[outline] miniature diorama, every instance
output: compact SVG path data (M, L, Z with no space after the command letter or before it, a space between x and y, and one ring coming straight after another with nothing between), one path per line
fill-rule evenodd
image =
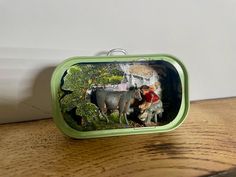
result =
M180 108L182 96L182 90L180 78L177 71L174 66L167 62L159 60L155 61L125 62L79 63L72 66L65 72L61 82L61 86L59 92L59 100L61 109L65 122L74 129L82 131L99 130L156 126L161 126L170 123L177 115Z

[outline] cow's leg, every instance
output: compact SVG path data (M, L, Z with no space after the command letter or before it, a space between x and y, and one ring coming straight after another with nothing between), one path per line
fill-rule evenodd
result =
M124 113L124 117L127 125L129 125L129 122L128 122L126 113Z
M109 122L109 120L106 114L102 111L101 112L102 116L105 117L105 118L107 122L108 124Z
M125 113L128 114L130 113L130 101L126 103L125 106Z
M129 125L129 123L127 119L127 114L131 113L129 112L130 110L130 101L126 103L124 112L123 112L125 120L127 125Z
M109 120L106 114L104 113L106 112L105 109L105 105L104 103L102 107L102 105L98 105L102 116L106 119L107 123L109 123Z
M102 117L106 119L106 120L108 124L109 120L106 114L105 113L106 111L104 107L99 107L100 112L102 116ZM105 105L104 104L104 106L105 106Z
M96 94L96 99L98 107L103 118L104 117L106 119L107 123L109 122L108 118L105 114L106 110L105 111L106 107L105 109L106 105L105 103L106 93L104 92L97 91Z
M119 123L122 124L122 118L121 120L122 114L123 113L119 113Z
M120 100L119 105L119 123L122 124L122 119L121 121L122 115L124 112L125 106L125 102L122 100Z

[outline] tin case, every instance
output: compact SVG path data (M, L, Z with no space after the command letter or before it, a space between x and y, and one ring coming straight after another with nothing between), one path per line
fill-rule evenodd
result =
M73 138L80 139L139 134L157 133L170 131L180 126L186 117L189 109L188 75L185 67L182 62L173 56L161 54L152 54L154 55L118 56L86 57L74 57L66 60L55 68L51 81L51 89L53 109L53 119L58 128L65 134Z

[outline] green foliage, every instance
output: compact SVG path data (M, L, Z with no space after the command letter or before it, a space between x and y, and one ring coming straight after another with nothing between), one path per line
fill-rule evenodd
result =
M120 124L119 121L118 114L119 116L118 112L114 112L116 113L113 113L109 116L108 117L110 121L108 124L105 119L101 117L100 119L92 119L92 121L89 121L82 124L82 126L78 125L76 121L69 115L65 115L65 121L73 128L80 131L100 130L113 129L127 128L131 126L129 126L124 123L125 124Z
M94 120L99 117L99 111L96 105L92 103L86 102L88 103L81 103L77 105L76 114L82 116L85 120L87 122L92 122Z
M116 84L120 83L123 78L123 72L117 69L117 65L113 64L78 64L80 65L75 65L69 68L65 77L64 78L64 83L62 87L63 90L73 91L78 90L82 91L82 93L86 92L87 90L93 86L111 84Z
M76 115L80 115L83 119L90 127L89 129L94 129L95 127L99 128L99 112L97 106L90 102L90 101L87 97L87 90L92 88L94 86L104 86L108 84L118 84L122 81L123 77L123 72L117 69L118 65L114 64L80 64L72 66L68 69L66 74L63 79L62 91L69 91L69 93L65 92L64 95L59 91L60 98L60 102L63 114L66 114L74 108L76 108ZM67 122L68 120L68 114L67 117ZM74 122L73 123L74 126Z
M62 111L65 112L69 111L78 106L82 103L84 102L82 101L81 101L83 96L80 91L76 90L78 91L75 91L69 94L67 94L63 97L62 98L60 102L61 104Z

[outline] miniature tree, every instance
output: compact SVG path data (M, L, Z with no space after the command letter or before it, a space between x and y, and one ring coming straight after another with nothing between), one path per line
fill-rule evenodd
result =
M95 86L104 86L108 84L118 84L122 81L123 77L123 72L117 69L118 65L112 64L81 64L72 66L68 69L66 74L63 79L63 83L61 89L67 93L62 97L60 101L62 109L64 113L71 110L76 107L76 114L82 116L87 122L91 122L94 118L99 116L98 109L96 105L90 102L88 98L88 90Z

